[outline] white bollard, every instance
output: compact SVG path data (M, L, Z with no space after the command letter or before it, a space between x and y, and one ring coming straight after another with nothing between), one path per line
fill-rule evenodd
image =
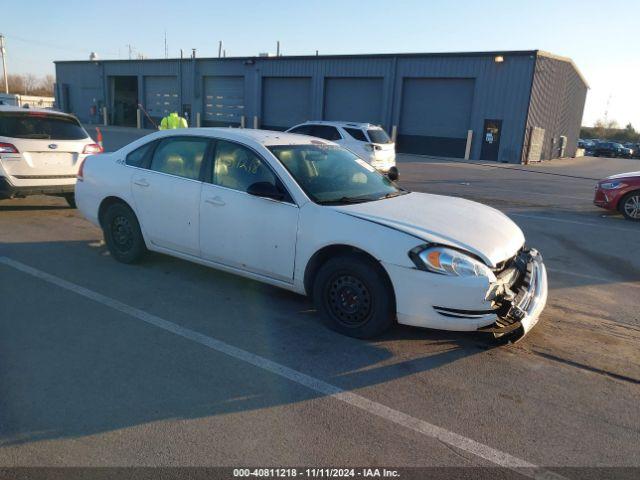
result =
M104 126L108 126L108 121L107 108L105 105L102 109L103 117L103 124Z
M196 112L196 127L199 128L201 127L201 114L200 112Z
M473 130L468 130L467 137L465 152L464 159L469 161L472 142L473 134Z
M138 129L141 129L142 127L142 113L140 109L137 109L136 114L136 124Z
M254 116L253 121L253 127L254 129L258 129L258 117L256 116Z
M240 122L240 128L245 128L245 116L243 115L241 115Z
M392 126L391 138L392 142L394 142L395 143L397 139L397 126L395 125Z

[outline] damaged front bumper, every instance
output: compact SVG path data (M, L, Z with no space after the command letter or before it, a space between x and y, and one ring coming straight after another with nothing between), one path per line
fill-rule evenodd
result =
M548 293L548 286L546 269L541 254L535 249L520 252L514 260L514 264L511 268L515 269L517 273L517 280L511 284L502 284L500 291L495 293L495 299L497 319L494 324L477 329L480 331L493 333L496 338L505 337L512 341L518 341L532 329L538 321L540 315L546 304Z

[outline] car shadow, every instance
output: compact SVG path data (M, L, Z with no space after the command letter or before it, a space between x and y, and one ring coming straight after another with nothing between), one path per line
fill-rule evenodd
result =
M294 404L324 396L284 379L148 325L94 301L0 264L0 294L8 306L0 320L0 448L43 440L81 437L164 420L204 418ZM1 245L0 254L173 322L179 326L219 340L350 391L396 381L455 363L493 348L484 336L398 326L377 339L364 341L342 336L326 328L308 299L294 293L155 253L138 265L120 265L108 256L102 244L82 242L46 242ZM395 354L398 344L412 352L409 356Z

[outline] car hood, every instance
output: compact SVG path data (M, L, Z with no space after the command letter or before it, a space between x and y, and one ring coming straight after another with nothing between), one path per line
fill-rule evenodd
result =
M621 179L623 178L636 179L640 178L640 171L636 171L638 172L630 172L622 173L610 176L605 178L604 180Z
M524 245L524 235L518 226L500 211L479 203L455 197L437 195L414 192L392 198L358 204L336 206L335 208L343 213L389 227L406 233L428 242L451 246L475 254L492 267L513 256Z

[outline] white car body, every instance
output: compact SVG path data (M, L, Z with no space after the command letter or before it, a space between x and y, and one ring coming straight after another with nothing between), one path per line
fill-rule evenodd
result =
M113 202L125 202L138 218L146 248L274 285L302 294L309 294L310 269L322 253L345 247L363 252L382 266L392 284L398 323L447 330L471 331L500 324L493 296L509 282L505 277L508 267L523 253L524 237L519 227L501 212L487 206L463 199L422 193L410 193L392 198L347 205L323 205L315 203L268 147L316 144L321 142L302 135L244 129L199 128L153 133L115 152L87 158L76 188L76 200L81 213L99 227L105 206ZM127 155L148 143L171 136L224 140L245 146L257 153L272 170L290 194L290 202L259 197L204 181L188 179L126 164ZM443 245L465 252L494 271L487 277L448 276L419 269L410 257L411 251L425 244ZM527 280L518 293L519 324L524 334L534 326L546 302L547 290L546 270L540 256L534 251L527 256Z
M290 128L286 132L302 134L324 139L345 147L383 173L387 173L392 167L396 167L396 158L395 145L388 137L385 131L379 126L367 123L327 121L308 121ZM388 141L381 143L376 142L371 136L370 130L375 132ZM328 126L333 130L327 130Z
M39 194L50 194L54 195L73 194L78 168L90 152L96 153L100 150L74 116L49 110L29 109L7 106L0 106L0 198L8 198ZM57 139L55 134L47 139L39 128L44 121L49 122L58 122L65 127L58 130L61 134Z

